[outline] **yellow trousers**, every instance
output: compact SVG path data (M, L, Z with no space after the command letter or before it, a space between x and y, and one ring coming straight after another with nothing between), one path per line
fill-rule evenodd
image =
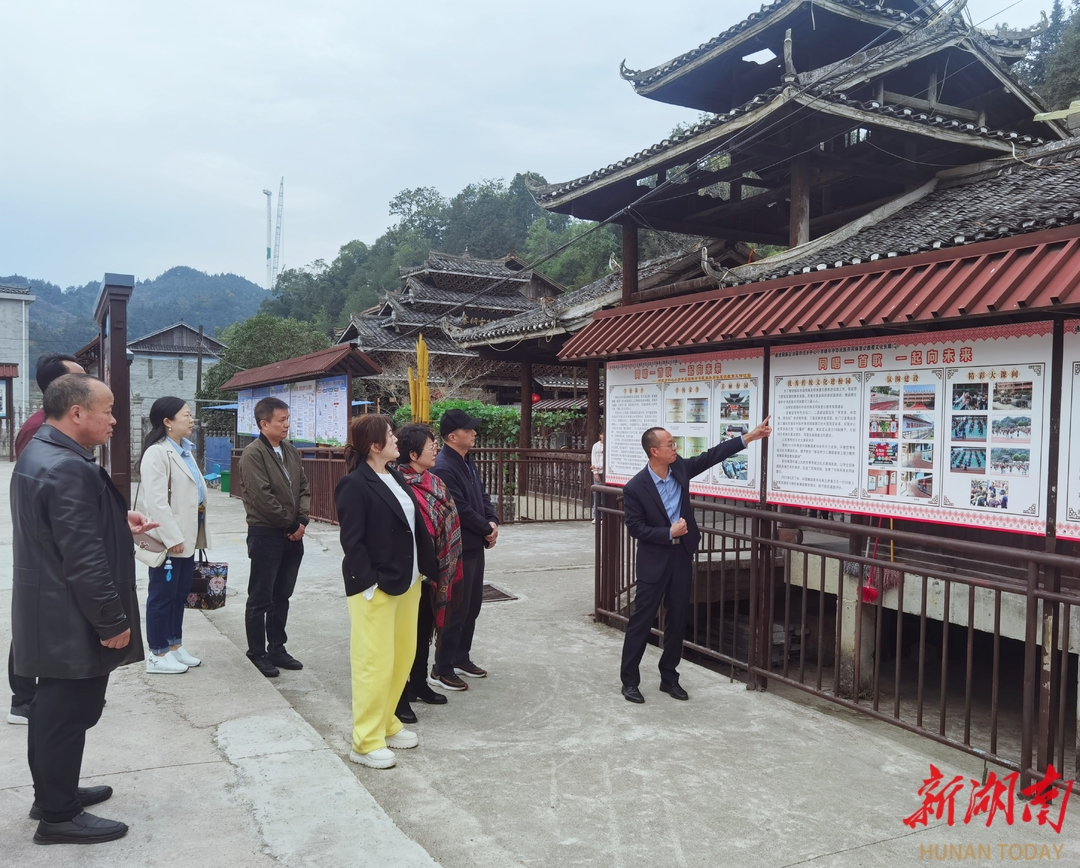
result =
M390 596L377 587L370 602L361 593L347 597L351 626L350 651L354 729L352 742L354 752L365 754L386 746L386 738L401 730L403 726L394 713L409 676L416 655L418 609L421 587L417 581L404 595Z

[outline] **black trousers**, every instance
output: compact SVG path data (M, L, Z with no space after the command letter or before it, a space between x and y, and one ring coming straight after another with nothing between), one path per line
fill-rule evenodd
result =
M455 605L453 616L445 623L437 645L434 667L436 674L453 675L455 665L471 662L471 648L477 619L481 609L483 596L484 554L482 549L477 556L471 553L462 559L463 577L460 583L454 587L453 593L460 594L460 602Z
M665 683L678 683L677 667L681 658L691 593L691 578L692 558L682 545L674 547L666 569L657 582L638 581L633 611L629 619L624 640L621 669L621 678L624 686L638 686L640 682L639 666L661 603L665 605L665 621L663 635L663 651L659 664L661 681Z
M429 583L423 581L418 611L418 625L416 654L410 676L410 683L414 688L425 683L431 643L435 628L434 597L434 587Z
M34 698L36 691L36 678L20 676L15 673L14 667L13 646L9 646L8 673L9 685L12 692L11 707L15 708L30 705Z
M304 552L303 540L290 541L281 529L249 527L247 541L248 551L251 564L245 617L248 646L247 656L254 658L283 651L287 640L286 625L291 597L293 593Z
M66 822L83 811L77 795L86 732L98 722L103 708L109 675L80 679L38 678L36 695L30 709L28 732L28 761L34 784L35 804L41 809L43 819L48 822Z

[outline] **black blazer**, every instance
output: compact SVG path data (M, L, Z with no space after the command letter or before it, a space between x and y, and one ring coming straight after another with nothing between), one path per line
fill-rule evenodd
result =
M637 561L637 577L639 581L660 581L673 553L682 550L692 555L696 552L700 539L700 532L690 503L689 488L690 479L745 448L745 444L740 436L723 442L688 460L679 456L669 469L682 489L680 514L687 524L688 532L673 543L670 537L671 524L656 486L651 477L648 464L624 486L624 523L630 535L638 540Z
M340 480L335 488L335 498L340 526L340 540L344 552L343 573L347 597L358 594L375 584L387 594L393 596L404 594L410 587L414 574L411 570L413 540L406 517L398 500L367 462L361 462L359 466ZM390 469L390 474L413 501L417 557L416 572L437 581L439 570L434 545L410 486L396 470Z

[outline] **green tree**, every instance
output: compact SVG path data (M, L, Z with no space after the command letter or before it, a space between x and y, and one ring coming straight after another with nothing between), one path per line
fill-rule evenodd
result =
M236 401L236 391L222 391L221 386L235 374L241 371L308 354L330 346L328 338L309 323L260 313L246 320L235 323L220 331L216 337L228 346L221 354L219 363L204 374L203 385L197 396L201 403L218 403ZM211 414L199 414L211 428L221 421L221 427L228 427L234 420L203 418Z
M1071 102L1080 97L1080 8L1073 6L1075 10L1063 31L1058 45L1046 61L1045 82L1039 91L1052 109L1062 109L1068 107Z

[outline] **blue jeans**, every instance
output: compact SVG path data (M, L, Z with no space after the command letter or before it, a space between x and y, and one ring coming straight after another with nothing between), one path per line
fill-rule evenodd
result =
M181 558L170 555L162 566L149 568L149 586L146 610L146 625L147 639L150 650L157 655L165 654L172 645L182 645L182 625L186 598L191 591L196 556Z

